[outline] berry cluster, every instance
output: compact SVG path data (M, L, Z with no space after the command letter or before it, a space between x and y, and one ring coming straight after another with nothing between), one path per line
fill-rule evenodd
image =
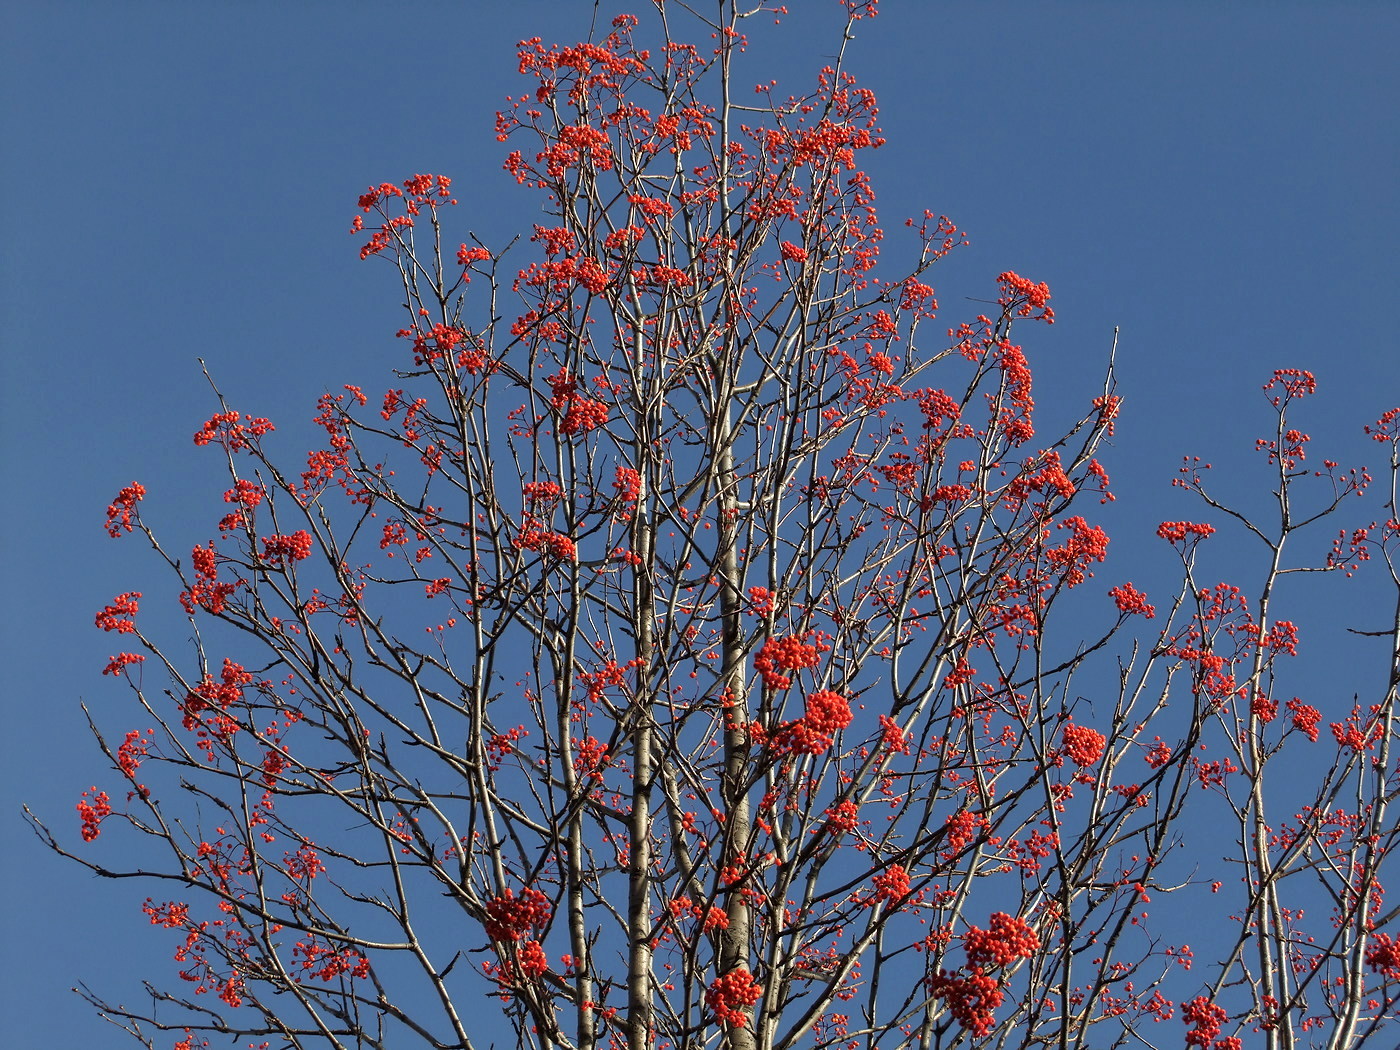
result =
M1041 311L1035 318L1054 324L1054 311L1046 305L1051 296L1048 284L1044 282L1036 283L1009 271L999 275L997 279L1003 286L1003 294L999 302L1015 309L1017 316L1030 318L1035 310Z
M807 643L796 637L770 638L755 656L753 662L754 666L760 673L766 688L775 690L789 688L793 680L780 672L787 670L817 667L820 662L821 646Z
M119 491L112 504L108 506L106 513L106 528L110 536L117 537L123 530L130 533L133 529L133 515L135 511L135 505L143 499L146 491L142 484L135 482Z
M95 624L104 631L122 633L136 633L134 621L128 618L138 613L141 592L127 592L115 597L112 603L104 607L95 617Z
M542 523L527 513L522 524L522 530L515 542L517 548L545 553L560 561L574 561L577 555L577 547L573 540L562 534L547 531L539 527Z
M1063 745L1066 753L1076 765L1082 768L1095 764L1102 757L1106 741L1102 734L1089 727L1070 724L1066 726L1063 732Z
M897 905L911 894L910 878L904 867L898 864L893 864L886 871L876 875L872 879L875 889L869 901L871 905L882 902L893 906Z
M1391 980L1400 980L1400 938L1392 939L1390 935L1383 933L1376 933L1365 955L1365 963L1373 970L1381 973Z
M1182 521L1162 522L1157 529L1158 536L1174 544L1185 540L1188 535L1204 538L1214 533L1214 527L1208 524Z
M509 887L503 894L486 903L487 918L485 926L488 937L497 942L517 941L525 938L526 933L532 929L545 926L549 922L551 914L548 898L543 892L530 888L523 889L518 898Z
M1216 1039L1228 1015L1225 1009L1216 1005L1203 996L1198 996L1190 1001L1182 1004L1182 1014L1184 1022L1194 1025L1195 1029L1186 1034L1185 1043L1188 1047L1197 1046L1214 1050L1241 1050L1241 1041L1237 1038Z
M275 429L267 418L244 415L241 423L239 412L231 410L211 417L192 438L198 447L214 443L222 445L228 452L237 452L250 447L254 440Z
M260 539L263 546L262 560L273 566L282 566L285 560L298 561L308 558L312 548L312 536L305 530L299 530L289 535L276 534Z
M605 403L585 397L577 392L578 382L563 368L548 380L552 389L551 404L560 415L559 430L561 434L569 435L588 432L607 423L608 409Z
M745 1010L752 1007L761 996L762 990L750 972L745 967L739 967L716 979L707 990L705 998L706 1004L713 1010L721 1023L734 1027L747 1027L750 1018Z
M110 799L106 792L99 791L94 787L87 791L83 792L81 800L76 805L81 821L81 836L85 842L90 842L99 836L99 826L103 819L111 813Z
M942 971L928 980L930 995L945 1001L950 1012L961 1026L975 1037L983 1037L991 1033L996 1023L993 1012L1006 998L997 980L975 967L968 976Z
M834 692L822 690L813 692L806 699L806 711L803 718L783 725L773 736L772 744L776 751L816 755L826 752L831 746L834 732L849 726L854 716L847 699Z
M1115 600L1117 608L1123 613L1141 615L1148 619L1155 618L1155 607L1148 602L1146 593L1134 588L1133 583L1129 582L1110 589L1107 594Z
M990 916L990 929L984 930L972 926L964 938L964 945L969 963L976 967L989 966L1005 967L1018 958L1030 958L1040 947L1039 937L1025 920L999 911Z

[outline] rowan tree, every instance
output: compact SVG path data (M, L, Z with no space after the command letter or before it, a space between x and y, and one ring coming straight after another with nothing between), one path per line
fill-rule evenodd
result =
M145 913L173 944L176 982L153 980L140 1007L85 997L146 1046L429 1047L696 1047L1381 1046L1400 994L1400 957L1381 881L1392 861L1400 602L1377 637L1388 684L1346 706L1292 696L1288 663L1302 641L1275 591L1287 573L1383 571L1397 587L1399 409L1367 429L1390 458L1382 483L1327 459L1314 469L1295 416L1316 385L1308 372L1280 369L1265 388L1275 423L1259 447L1274 490L1267 518L1235 508L1191 459L1176 482L1199 500L1201 519L1162 522L1162 550L1179 558L1181 588L1165 597L1094 577L1109 542L1096 517L1112 496L1100 452L1122 408L1111 365L1062 433L1039 433L1024 327L1054 323L1048 285L1003 271L979 316L940 321L930 271L965 240L955 223L928 211L885 232L861 157L884 144L874 97L846 70L846 47L874 0L847 0L840 54L799 93L740 81L744 18L782 9L717 0L698 13L672 2L569 47L523 41L518 66L529 84L496 118L506 168L544 214L509 251L465 234L449 176L417 174L360 195L353 226L362 259L393 268L404 303L397 367L384 392L339 387L316 405L323 440L301 463L280 446L274 423L223 401L193 437L228 475L207 536L168 547L142 512L146 488L126 485L106 510L110 535L141 535L177 581L189 644L147 636L141 605L178 598L152 586L115 597L96 620L124 644L103 672L128 684L140 715L88 717L113 774L78 803L83 848L31 817L47 845L101 875L145 880ZM1238 569L1249 589L1202 574L1197 558L1219 526L1252 536L1263 561ZM1233 933L1222 955L1192 959L1182 919L1208 911ZM1275 784L1297 787L1305 770L1305 799L1279 812ZM1373 520L1353 510L1383 488Z

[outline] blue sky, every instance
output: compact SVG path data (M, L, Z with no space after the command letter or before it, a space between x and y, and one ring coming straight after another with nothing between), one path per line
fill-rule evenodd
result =
M125 690L99 675L112 641L92 627L92 614L116 593L165 583L136 542L110 542L100 526L105 506L120 487L138 478L151 490L145 509L180 551L208 537L219 483L189 437L213 409L196 358L203 357L233 404L306 435L316 395L346 382L382 387L394 355L399 303L387 268L359 261L347 227L364 187L423 171L453 175L462 204L453 217L491 244L529 226L539 205L503 172L491 120L507 92L518 91L513 44L525 36L566 43L586 36L593 5L581 0L434 3L15 3L6 5L2 40L4 209L0 439L3 443L6 688L4 1009L10 1046L123 1046L67 989L81 977L116 995L138 987L133 974L173 977L168 939L154 934L138 909L149 888L95 880L39 850L17 814L26 801L76 839L73 803L88 784L114 785L84 733L80 699L118 736L129 720ZM934 274L949 323L979 311L964 296L994 296L994 275L1009 268L1052 286L1059 324L1025 334L1042 414L1068 419L1092 394L1116 324L1126 416L1106 460L1119 496L1106 583L1171 568L1150 524L1199 514L1167 487L1182 454L1200 453L1247 478L1253 439L1269 425L1260 387L1274 367L1310 368L1321 385L1307 421L1316 447L1349 462L1368 453L1358 428L1400 402L1395 319L1400 6L1390 3L1213 2L981 4L887 0L878 20L861 24L849 67L880 97L887 144L870 166L888 226L927 207L952 216L973 240ZM805 87L833 49L835 0L788 0L800 12L777 30L756 26L748 61L754 78ZM1373 688L1382 669L1374 662L1341 689ZM1221 548L1222 572L1246 549ZM644 5L605 3L604 17Z

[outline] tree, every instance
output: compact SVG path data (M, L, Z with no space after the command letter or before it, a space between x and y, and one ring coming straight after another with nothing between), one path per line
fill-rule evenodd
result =
M1005 271L986 315L940 327L929 270L963 241L955 224L928 212L888 238L909 260L892 273L860 153L882 145L874 100L835 59L801 98L741 90L742 13L728 0L684 32L661 7L649 49L627 15L601 40L567 48L524 42L519 65L534 87L497 118L510 172L547 202L518 262L454 230L450 179L423 174L360 197L361 257L392 261L405 297L404 362L376 412L357 387L322 397L315 417L326 438L301 467L282 467L272 423L220 403L194 441L222 452L229 478L214 540L171 554L139 512L146 490L133 482L107 508L111 535L142 534L177 577L193 649L166 646L139 627L140 592L117 595L96 623L132 641L105 669L129 683L153 730L92 731L126 789L83 794L80 837L121 829L141 862L120 871L33 821L48 845L100 874L156 882L144 910L173 937L184 994L153 985L142 1009L87 998L149 1047L169 1031L185 1049L222 1035L272 1046L484 1046L508 1023L521 1047L889 1046L1373 1046L1395 1013L1400 960L1381 889L1394 830L1397 616L1386 631L1389 687L1332 724L1286 686L1298 631L1274 609L1284 574L1384 567L1396 581L1398 411L1369 428L1392 453L1381 523L1346 527L1321 561L1294 561L1295 536L1365 496L1370 477L1327 461L1313 473L1292 414L1315 387L1310 374L1281 369L1268 384L1277 430L1263 442L1278 509L1270 524L1217 498L1194 463L1179 478L1218 519L1263 540L1267 560L1254 593L1201 577L1196 561L1213 525L1169 520L1159 533L1181 557L1181 590L1155 605L1128 581L1092 594L1109 538L1084 506L1112 499L1098 452L1122 407L1111 371L1067 433L1038 437L1029 362L1012 329L1054 319L1048 287ZM1235 943L1201 969L1171 924L1203 906L1234 917ZM1201 836L1223 821L1238 844L1228 866L1210 858ZM1277 783L1296 787L1304 769L1309 798L1276 816ZM848 0L846 41L873 4Z

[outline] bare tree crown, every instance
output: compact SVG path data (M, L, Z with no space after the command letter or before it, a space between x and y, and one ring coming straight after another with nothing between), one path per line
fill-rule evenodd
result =
M1285 572L1396 568L1396 413L1369 429L1391 458L1383 485L1329 461L1314 469L1293 416L1315 385L1307 372L1280 370L1266 388L1276 427L1263 441L1278 513L1267 523L1231 509L1191 462L1179 477L1213 522L1164 521L1158 534L1180 560L1182 587L1166 598L1092 580L1109 542L1094 515L1112 497L1100 450L1122 408L1111 366L1065 433L1038 432L1025 328L1054 321L1049 287L1009 271L997 276L985 315L941 323L930 271L965 239L953 221L928 212L885 232L861 157L884 144L874 98L845 69L850 30L875 4L849 0L841 53L798 95L738 82L744 13L727 0L697 19L663 4L646 26L626 15L583 45L521 44L519 67L530 86L496 118L508 172L547 203L511 253L461 233L451 179L425 174L367 189L353 223L362 258L390 264L404 303L398 370L386 391L337 390L316 406L322 444L290 466L272 424L223 402L193 439L228 470L215 540L170 549L141 514L146 488L133 482L107 508L111 535L141 534L176 577L193 642L166 644L141 629L142 592L118 595L96 619L126 647L104 671L128 683L150 729L92 729L122 786L83 794L78 831L129 840L130 871L33 820L45 842L102 875L144 877L150 921L173 938L178 983L154 984L140 1009L87 997L146 1046L399 1047L681 1048L914 1047L1379 1047L1400 995L1400 959L1381 885L1395 840L1396 624L1382 630L1390 687L1346 710L1292 696L1286 672L1300 636L1272 591ZM1195 557L1218 526L1254 533L1267 556L1249 591L1200 576ZM1292 536L1388 485L1375 524L1349 525L1323 560L1307 562ZM1236 923L1223 956L1193 959L1178 918L1204 908ZM1307 805L1276 814L1267 784L1308 773ZM1228 858L1201 853L1206 829L1224 829Z

